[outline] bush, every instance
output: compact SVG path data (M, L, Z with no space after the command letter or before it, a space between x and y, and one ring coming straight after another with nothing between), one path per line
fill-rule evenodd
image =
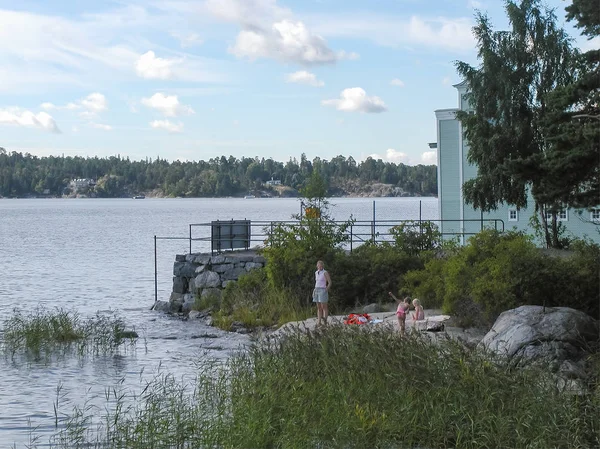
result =
M431 251L441 246L442 242L442 236L437 225L430 221L408 221L391 228L390 232L394 238L395 246L411 255L417 255L424 251Z
M360 305L376 302L389 302L388 291L398 292L399 282L407 271L423 268L423 262L418 256L410 255L397 249L393 245L385 244L366 244L359 247L349 254L343 254L337 257L332 268L333 284L332 290L336 305L342 309L355 308Z
M245 327L250 328L279 325L289 321L295 321L307 318L311 313L308 307L299 305L296 297L288 291L276 288L268 282L265 269L256 269L239 278L238 282L228 284L223 293L220 309L213 313L213 319L216 326L229 331L233 322L241 322Z
M427 262L423 270L408 273L405 277L405 286L431 304L442 304L444 312L454 315L463 323L491 324L501 312L522 305L566 306L576 308L594 316L598 316L598 305L600 301L600 280L598 273L600 266L600 250L598 245L582 242L573 245L574 251L566 257L549 256L535 246L529 237L517 232L499 233L492 230L485 230L470 239L466 246L442 259L433 259Z

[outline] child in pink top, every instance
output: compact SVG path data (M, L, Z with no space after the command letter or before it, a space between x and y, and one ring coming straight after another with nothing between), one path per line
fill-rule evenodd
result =
M389 291L389 295L398 302L396 314L398 322L400 334L405 334L405 327L406 317L409 307L408 298L404 298L402 301L397 298Z

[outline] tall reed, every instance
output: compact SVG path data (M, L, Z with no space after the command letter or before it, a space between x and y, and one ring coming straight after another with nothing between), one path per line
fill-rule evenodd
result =
M4 352L13 355L20 351L38 358L44 355L49 356L59 351L76 350L79 354L94 353L104 353L112 351L127 343L133 345L138 334L133 331L127 331L123 320L113 313L108 315L99 313L91 319L82 319L78 313L60 308L49 310L42 306L26 314L19 310L14 310L13 315L6 319L2 328L1 341Z
M600 446L600 394L570 395L557 389L555 381L547 373L534 369L518 369L485 353L470 350L453 340L432 342L416 333L401 337L387 329L332 326L318 331L292 331L280 338L265 341L221 364L214 362L201 364L196 386L192 389L168 376L147 385L134 403L126 406L122 396L117 396L123 405L107 415L93 439L79 440L83 429L93 429L84 412L79 414L69 427L77 439L69 439L69 432L63 432L60 447L77 447L82 444L112 448L447 448L590 448Z

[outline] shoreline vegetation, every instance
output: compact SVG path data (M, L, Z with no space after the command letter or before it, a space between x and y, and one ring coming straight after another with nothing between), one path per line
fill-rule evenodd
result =
M573 395L559 390L549 372L533 367L524 368L451 339L432 340L417 332L409 332L403 337L384 326L360 326L334 325L311 330L289 329L276 338L266 337L227 360L199 360L197 380L186 384L167 374L157 375L152 381L140 386L140 392L116 390L105 406L82 406L66 412L56 403L56 433L51 437L49 448L89 447L142 449L171 447L268 448L430 448L453 447L478 449L483 447L590 448L600 445L600 394ZM32 430L31 448L41 447L40 437Z
M0 333L2 337L0 346L5 354L14 357L21 354L36 360L44 359L48 360L58 353L64 354L74 353L80 356L111 353L123 348L134 348L138 335L136 331L127 329L123 320L114 313L108 314L98 313L90 319L84 319L75 311L71 311L60 308L49 310L44 307L40 307L25 314L15 308L12 316L5 319Z

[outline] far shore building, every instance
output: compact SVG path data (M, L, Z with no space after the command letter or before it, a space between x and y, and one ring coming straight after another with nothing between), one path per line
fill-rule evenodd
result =
M272 186L281 185L281 180L277 179L273 179L273 177L272 176L271 180L266 181L265 184L269 186Z
M467 88L466 81L453 86L458 90L458 108L435 110L437 141L429 144L430 148L437 148L438 184L438 206L441 231L445 238L452 238L458 235L462 244L472 235L484 228L494 228L500 230L518 230L534 236L534 231L530 224L530 219L535 212L533 199L528 200L528 208L521 209L508 205L498 205L497 211L483 212L465 203L462 190L464 182L475 177L477 173L477 167L467 161L468 145L463 136L462 124L456 119L456 111L469 109L466 98ZM586 237L600 244L600 203L596 209L588 210L566 208L560 212L558 219L566 227L566 236L582 238ZM536 244L543 245L540 240Z
M81 190L86 190L90 188L94 188L96 186L96 182L94 179L86 178L77 178L70 181L69 187L74 194Z

